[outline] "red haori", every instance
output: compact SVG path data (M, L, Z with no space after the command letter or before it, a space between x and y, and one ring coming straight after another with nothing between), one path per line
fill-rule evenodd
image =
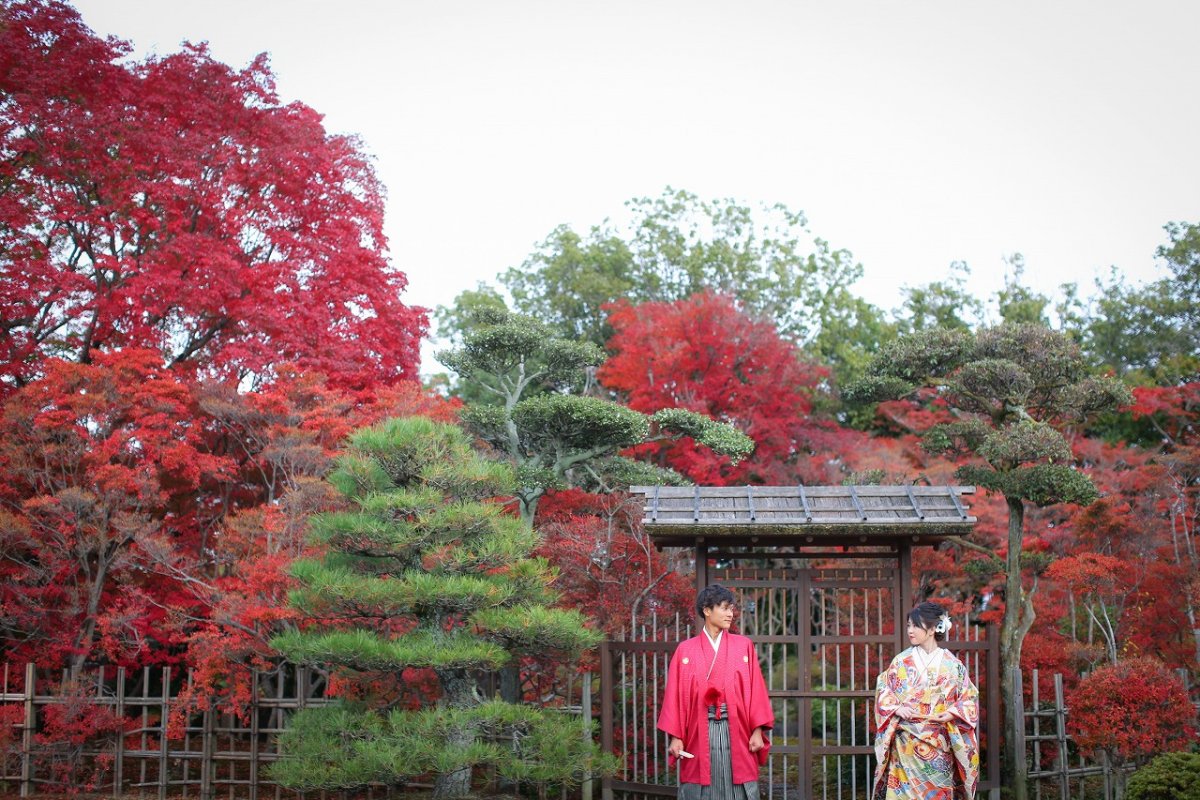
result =
M747 745L755 728L773 726L774 718L754 645L747 637L725 631L716 653L705 633L681 642L671 660L664 699L657 727L666 733L683 741L685 750L695 757L681 760L680 781L709 786L711 772L708 735L707 707L714 696L725 702L731 743L733 782L739 784L757 780L759 766L766 761L767 747L753 755Z

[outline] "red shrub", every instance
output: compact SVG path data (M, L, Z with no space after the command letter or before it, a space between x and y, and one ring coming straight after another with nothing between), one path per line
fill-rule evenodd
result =
M46 764L51 780L70 794L95 791L110 776L117 739L137 724L133 721L119 717L111 706L99 704L94 696L75 686L67 685L56 702L41 709L41 728L35 736L40 758Z
M1126 660L1099 668L1082 680L1068 699L1069 714L1068 725L1075 740L1084 751L1105 751L1115 763L1127 762L1142 763L1160 753L1187 750L1196 738L1195 711L1180 679L1156 659L1146 657Z

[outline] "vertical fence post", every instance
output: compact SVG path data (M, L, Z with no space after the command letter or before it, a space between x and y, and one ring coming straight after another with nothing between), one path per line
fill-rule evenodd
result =
M20 787L19 793L22 798L28 797L32 794L33 782L33 736L36 724L36 712L34 700L35 696L36 671L34 663L27 663L25 674L24 697L24 715L22 737L22 761Z
M249 750L249 800L258 800L258 785L260 733L259 710L259 700L260 674L257 668L253 668L251 674L250 718L251 736L251 746Z
M200 777L200 800L213 800L215 793L213 772L215 767L213 755L214 751L215 728L215 711L210 705L203 711L202 724L202 747Z
M1066 726L1066 711L1062 673L1055 673L1054 678L1056 729L1056 739L1059 752L1058 757L1059 764L1060 800L1070 800L1070 779L1068 755L1068 740Z
M585 744L593 743L592 735L592 673L589 669L583 676L581 691L581 708L583 723L583 733ZM582 800L593 800L593 783L590 770L588 771L581 784Z
M295 673L296 699L297 700L295 708L297 712L302 711L306 708L307 703L308 683L308 668L302 665L297 665ZM298 793L301 800L305 800L307 793L302 790Z
M1013 759L1027 759L1025 733L1025 715L1023 693L1023 677L1019 667L1011 667L1012 685L1012 696L1006 700L1013 704L1013 718L1016 722L1012 747Z
M123 765L125 753L125 690L126 671L124 666L119 666L116 673L116 697L115 714L118 722L117 739L115 749L113 787L113 798L121 798L123 791Z
M170 707L170 689L171 667L162 667L162 684L160 714L160 741L158 787L159 800L166 800L168 788L169 757L168 746L168 723Z
M612 654L607 640L601 642L600 653L601 711L601 747L606 752L613 752L614 736L613 705L614 699ZM602 800L613 800L613 792L610 777L603 777L602 782Z
M1040 677L1038 668L1033 668L1031 678L1031 711L1033 735L1032 754L1032 767L1026 774L1038 773L1042 770L1041 735L1041 715ZM1035 800L1041 800L1041 780L1034 780L1034 794Z
M987 710L987 734L988 740L987 763L990 786L989 800L1000 800L1001 794L1001 744L1003 725L1001 710L1001 678L999 652L999 625L989 624L987 628L987 673L988 687Z

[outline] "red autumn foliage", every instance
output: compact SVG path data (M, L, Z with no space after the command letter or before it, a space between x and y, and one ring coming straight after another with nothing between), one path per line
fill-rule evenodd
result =
M0 747L5 749L15 742L20 735L24 721L24 709L22 705L15 703L0 704Z
M40 710L41 725L34 737L37 747L37 759L44 762L51 785L71 795L95 792L109 779L114 760L117 740L137 728L138 721L118 716L112 706L97 704L91 694L78 685L67 683L61 687L54 703L45 706ZM96 754L85 757L85 751L91 751Z
M1158 753L1188 750L1196 741L1195 710L1179 677L1154 658L1137 658L1103 666L1081 680L1068 699L1069 708L1068 725L1074 739L1085 750L1106 752L1115 763L1129 762L1143 763Z
M11 394L0 408L0 496L8 510L0 511L0 627L8 660L80 669L86 660L137 666L186 660L200 669L198 685L221 685L235 705L241 685L229 673L265 666L267 637L288 619L286 563L302 550L305 519L331 503L331 489L321 480L348 429L394 413L428 413L446 420L455 408L408 383L367 395L331 388L321 376L283 368L279 377L259 391L243 394L211 382L202 387L163 367L156 351L132 349L96 355L89 365L53 360L43 364L44 376Z
M9 387L33 380L48 357L87 361L95 351L137 348L158 349L164 362L235 380L268 378L277 363L290 361L325 374L337 385L360 387L414 377L426 314L398 301L407 280L386 261L381 186L357 140L326 133L318 113L299 103L281 104L265 55L238 71L214 60L203 45L140 62L129 61L127 43L95 36L68 5L51 0L5 3L0 28L0 266L7 277L0 288L0 385Z
M622 494L598 495L573 489L549 492L539 504L537 526L544 538L537 554L548 559L560 572L555 587L562 592L564 605L581 610L601 629L614 636L630 627L633 616L642 621L655 614L666 625L679 613L684 624L691 622L692 583L681 573L688 571L689 565L668 563L669 555L657 551L642 528L640 500Z
M612 354L597 372L602 385L620 394L632 409L648 413L671 407L685 408L733 425L756 441L755 454L737 465L687 439L637 448L697 483L710 485L791 483L815 469L816 454L830 449L826 441L835 431L833 424L812 419L813 394L831 372L807 359L795 345L781 338L772 322L753 318L728 297L706 293L671 303L618 304L610 312L609 323L615 331L607 346Z
M1197 432L1197 417L1200 413L1200 380L1178 385L1162 387L1138 387L1133 389L1134 403L1131 409L1134 418L1150 422L1170 444L1196 440Z
M90 365L53 360L43 366L45 377L10 396L0 412L5 435L0 442L0 468L9 512L0 512L3 620L10 658L70 665L76 673L97 651L114 663L154 663L178 638L179 632L161 618L177 574L199 572L196 549L201 530L213 522L210 510L194 502L199 491L228 477L230 462L207 451L190 389L173 372L162 367L157 352L132 349L98 354Z
M391 416L423 415L446 422L454 419L458 405L429 394L411 382L366 393L349 393L331 386L317 373L303 373L285 364L276 380L256 392L243 394L211 384L202 390L201 405L209 413L215 437L211 446L237 463L238 483L226 496L239 498L235 508L209 540L210 576L204 583L190 582L187 587L207 613L190 626L187 641L187 661L196 671L178 707L189 710L219 703L223 710L244 713L249 707L252 669L270 670L276 657L267 642L286 625L299 623L299 616L287 602L287 592L295 586L287 570L292 560L306 553L306 521L311 515L333 508L340 498L323 479L348 432Z

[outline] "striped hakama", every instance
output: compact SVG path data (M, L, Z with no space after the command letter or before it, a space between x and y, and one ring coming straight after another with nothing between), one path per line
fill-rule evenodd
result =
M719 718L713 706L708 706L708 737L710 746L711 784L681 783L678 792L678 800L758 800L759 795L756 781L739 784L733 783L731 746L726 705L722 703Z

